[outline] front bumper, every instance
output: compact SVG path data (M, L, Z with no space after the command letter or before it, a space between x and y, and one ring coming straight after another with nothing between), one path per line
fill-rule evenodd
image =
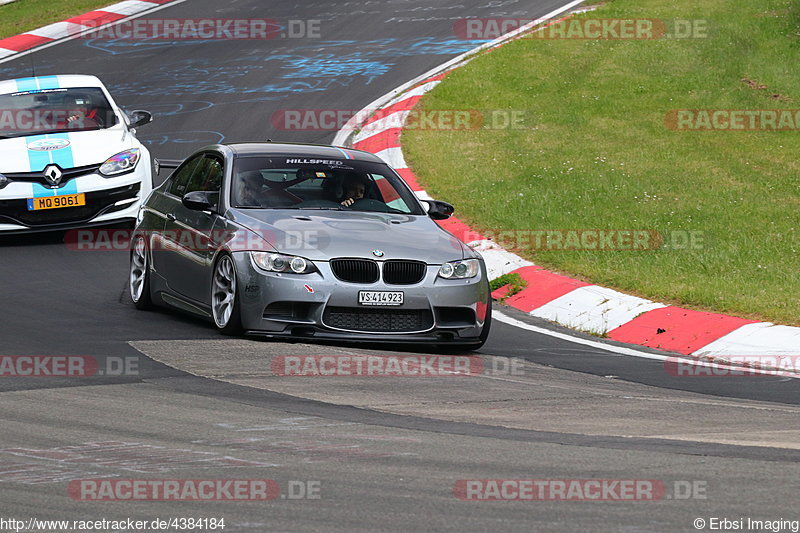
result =
M141 203L151 191L151 176L149 172L149 160L141 161L133 173L113 178L105 178L96 173L87 174L73 179L57 189L46 189L38 184L22 181L13 181L6 187L0 191L0 233L21 233L67 229L135 219ZM85 206L35 211L27 211L27 199L45 195L54 196L84 193L87 202Z
M424 280L412 285L387 284L382 281L368 284L350 283L337 280L327 262L314 262L320 272L304 275L265 272L254 266L248 252L238 252L233 255L237 266L239 298L243 326L249 334L270 337L310 337L321 339L370 342L468 344L477 341L485 325L489 294L485 265L481 262L481 273L474 278L465 280L447 280L437 277L439 266L428 265ZM364 306L358 304L358 293L363 290L378 291L403 291L404 303L400 306Z

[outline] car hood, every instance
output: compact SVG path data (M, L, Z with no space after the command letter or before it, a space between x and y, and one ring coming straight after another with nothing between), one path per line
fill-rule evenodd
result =
M31 172L41 171L46 165L54 163L65 169L75 167L100 164L115 154L139 145L127 128L117 126L108 129L91 131L78 131L74 132L0 139L0 173Z
M430 217L368 212L324 210L231 210L230 218L261 236L282 253L301 256L312 260L325 261L338 257L364 257L385 259L412 259L424 261L429 264L438 264L464 258L464 246L459 240L441 228ZM383 255L372 254L379 250Z

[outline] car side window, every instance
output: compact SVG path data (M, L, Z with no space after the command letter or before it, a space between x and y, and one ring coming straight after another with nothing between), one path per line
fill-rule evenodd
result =
M182 198L186 193L190 177L193 175L193 171L197 166L199 162L204 158L201 154L192 158L179 167L172 179L172 183L169 188L169 193L180 198Z
M197 191L214 192L218 192L221 186L223 177L223 167L221 159L212 155L205 155L193 171L186 190L186 193Z
M219 193L223 178L223 168L222 159L216 156L210 155L205 155L194 170L187 186L187 193L196 191L213 192L212 199L216 206L219 202Z

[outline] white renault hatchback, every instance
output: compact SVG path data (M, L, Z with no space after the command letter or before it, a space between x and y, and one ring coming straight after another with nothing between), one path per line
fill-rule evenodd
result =
M135 219L141 203L152 190L152 173L150 153L135 137L135 128L151 122L152 115L145 111L122 112L98 78L86 75L58 75L0 81L0 233L39 231L88 226Z

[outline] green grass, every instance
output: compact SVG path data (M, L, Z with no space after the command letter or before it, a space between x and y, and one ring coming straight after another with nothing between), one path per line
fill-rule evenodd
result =
M485 54L452 73L420 102L424 109L525 110L525 129L453 131L409 130L403 134L404 155L423 185L434 197L455 203L458 215L478 230L535 229L634 229L702 232L704 243L699 249L643 251L525 251L519 253L540 265L625 292L695 308L796 325L800 324L800 132L676 132L665 127L665 114L674 109L800 109L800 5L794 0L612 0L598 11L581 16L591 18L707 19L708 39L599 41L522 39ZM754 90L743 79L768 86Z
M527 281L518 274L514 273L509 273L500 276L490 281L490 289L492 292L504 286L508 285L508 290L501 300L502 301L518 293L527 287Z
M0 6L0 39L16 35L93 10L113 4L115 0L18 0L11 3Z

